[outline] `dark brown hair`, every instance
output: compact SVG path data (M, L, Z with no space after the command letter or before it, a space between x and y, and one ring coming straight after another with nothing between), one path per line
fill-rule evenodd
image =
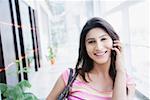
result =
M85 74L89 72L93 69L93 61L88 55L86 50L85 41L86 36L89 31L90 30L94 28L100 28L104 30L104 31L108 33L108 34L114 42L114 40L119 40L119 37L114 30L110 24L103 19L102 18L94 17L87 21L82 30L80 36L79 50L79 54L78 59L76 65L76 69L82 77L85 82L88 82L85 77ZM113 85L115 80L116 74L115 63L116 57L116 53L117 52L113 51L111 53L111 62L110 66L109 73L110 76L113 81Z

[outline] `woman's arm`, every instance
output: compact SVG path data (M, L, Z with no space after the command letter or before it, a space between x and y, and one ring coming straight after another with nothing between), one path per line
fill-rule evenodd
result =
M112 100L127 100L127 96L126 85L126 75L124 71L117 71L117 72L114 85L113 92Z
M115 50L117 55L116 56L116 61L115 63L116 67L116 71L117 71L115 80L114 85L113 91L112 100L132 100L134 95L135 88L133 86L127 87L126 79L126 72L124 68L124 64L123 55L122 45L119 40L115 40L113 46L115 46L111 49L114 50ZM128 87L128 95L127 93L127 89Z
M128 85L126 85L126 74L123 72L118 72L116 76L116 78L114 86L113 95L113 99L111 100L133 100L134 99L135 89L135 85L134 84ZM128 92L127 89L126 88L128 88Z
M65 88L65 84L61 76L60 76L56 82L53 88L50 93L46 99L47 100L57 100L57 99L59 95L63 90Z

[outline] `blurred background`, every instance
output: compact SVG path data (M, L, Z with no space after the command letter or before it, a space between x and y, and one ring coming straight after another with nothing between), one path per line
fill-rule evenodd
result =
M80 33L83 26L88 19L92 17L99 17L103 18L109 22L113 26L115 30L119 35L124 46L124 49L126 68L130 74L134 77L136 84L136 93L135 100L150 100L150 37L149 25L150 4L149 0L0 0L0 83L4 83L8 85L14 86L23 80L27 80L31 84L31 88L24 90L35 94L40 100L44 100L52 88L57 79L64 70L69 67L73 67L74 69L76 63L78 54L79 38ZM0 96L1 99L4 98Z

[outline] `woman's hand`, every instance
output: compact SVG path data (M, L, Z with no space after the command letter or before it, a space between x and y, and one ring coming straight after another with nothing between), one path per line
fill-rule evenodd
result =
M124 66L123 54L123 50L121 42L119 40L115 40L113 43L113 46L112 51L113 49L116 53L116 58L115 65L117 73L116 74L114 86L112 100L127 100L127 96L126 85L126 72Z
M115 63L117 72L118 71L123 71L124 72L125 71L124 64L123 54L123 50L122 43L121 44L120 40L116 40L114 41L113 42L113 46L112 51L113 49L116 53L116 62Z

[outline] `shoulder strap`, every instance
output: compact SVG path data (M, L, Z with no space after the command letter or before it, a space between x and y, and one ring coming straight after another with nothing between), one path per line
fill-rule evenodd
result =
M67 98L69 94L69 92L73 82L75 79L78 73L76 71L74 75L73 74L73 69L72 68L68 68L70 69L70 72L67 85L59 96L57 100L64 100L64 98Z
M69 84L72 78L73 73L73 69L71 68L69 68L70 72L69 74L67 86Z
M69 78L67 86L70 88L72 84L76 78L78 74L78 72L76 70L73 76L73 69L71 67L70 71L70 75L68 76L71 78ZM72 72L71 73L71 71L72 71Z

